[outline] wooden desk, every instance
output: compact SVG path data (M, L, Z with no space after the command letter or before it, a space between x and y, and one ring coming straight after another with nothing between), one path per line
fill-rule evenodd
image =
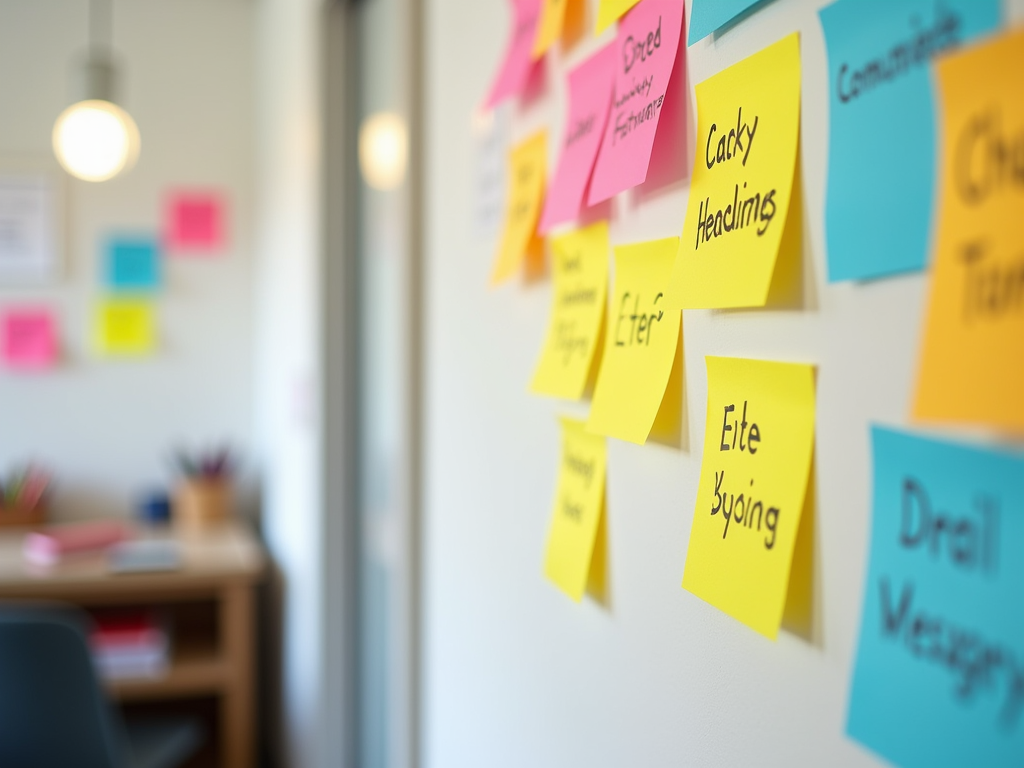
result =
M82 556L52 568L38 568L24 561L21 549L26 531L0 531L0 600L55 600L74 603L89 609L120 605L155 607L209 605L215 629L187 638L172 637L172 659L168 673L161 678L118 681L109 687L113 696L124 703L212 695L218 702L222 766L226 768L251 768L254 763L255 664L254 647L254 589L265 569L265 555L253 534L243 523L231 523L191 533L170 529L139 534L148 538L173 538L181 543L182 567L175 571L118 575L109 572L104 555Z

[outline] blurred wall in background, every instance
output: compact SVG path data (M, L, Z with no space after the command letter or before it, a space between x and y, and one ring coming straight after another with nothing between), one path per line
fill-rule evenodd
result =
M137 121L142 139L140 160L132 171L100 184L67 179L62 270L58 280L36 289L0 285L0 307L37 302L51 306L59 318L61 362L53 372L29 375L0 371L0 475L28 460L40 461L57 475L54 516L67 518L116 513L127 514L140 490L172 480L169 457L172 446L200 447L229 442L240 454L248 472L254 468L253 419L253 284L252 193L254 174L254 35L257 5L247 0L136 0L113 3L113 46L121 68L120 100ZM172 187L213 188L227 199L228 235L224 248L213 256L183 256L164 260L164 283L155 298L159 342L153 356L129 360L98 359L90 348L92 307L103 294L100 246L112 232L160 234L165 192ZM56 165L49 140L55 118L70 102L71 64L87 50L88 0L2 0L0 10L0 172L6 159Z

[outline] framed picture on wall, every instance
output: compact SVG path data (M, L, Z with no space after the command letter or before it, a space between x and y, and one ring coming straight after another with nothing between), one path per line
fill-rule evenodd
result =
M0 286L39 285L53 282L60 277L64 240L63 224L65 189L65 176L54 161L43 159L0 159Z

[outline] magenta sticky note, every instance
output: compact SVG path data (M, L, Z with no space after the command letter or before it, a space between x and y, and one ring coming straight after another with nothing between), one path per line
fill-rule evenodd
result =
M548 191L539 229L543 235L553 226L577 218L583 206L588 185L604 132L612 97L618 46L612 42L573 70L568 77L570 106L556 173Z
M619 24L616 44L619 54L616 66L614 93L611 109L590 186L588 205L599 203L646 180L656 135L678 50L683 23L683 3L678 0L643 0L624 16ZM684 141L684 136L679 134L678 141ZM680 77L685 69L680 67Z
M40 307L27 307L25 308L10 308L4 311L0 320L0 332L2 336L0 343L4 365L10 369L23 370L42 370L50 368L56 364L58 348L56 334L56 325L53 315L49 309Z
M221 192L209 190L196 191L177 191L167 195L165 217L165 244L168 250L174 252L209 252L219 250L225 243L225 212L226 206Z
M520 93L530 81L531 74L535 66L539 66L531 57L543 0L510 0L514 24L511 36L500 68L485 103L486 108L492 108L505 99Z

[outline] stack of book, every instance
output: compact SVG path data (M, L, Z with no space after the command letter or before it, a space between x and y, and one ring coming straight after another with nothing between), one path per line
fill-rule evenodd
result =
M90 639L93 656L101 676L109 680L120 680L134 678L151 678L163 676L169 667L169 635L167 629L152 612L140 611L95 616L95 628Z

